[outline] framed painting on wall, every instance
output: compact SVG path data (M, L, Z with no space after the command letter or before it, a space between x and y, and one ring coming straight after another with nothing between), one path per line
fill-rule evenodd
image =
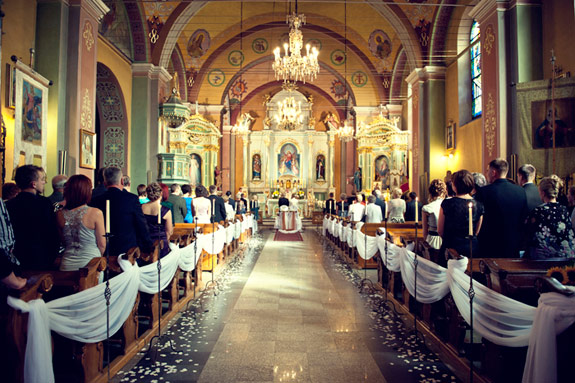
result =
M456 123L452 121L450 121L447 126L446 128L445 135L445 146L446 150L451 150L455 149L456 127Z
M14 167L18 167L19 158L23 155L25 164L31 164L41 162L41 167L46 168L47 141L48 134L47 129L48 89L50 81L45 78L21 62L17 60L14 64L15 110L14 151Z
M5 94L6 106L8 108L15 108L15 69L10 63L6 63L6 96Z
M94 169L96 168L96 133L87 130L81 129L80 132L80 162L79 166L83 168Z

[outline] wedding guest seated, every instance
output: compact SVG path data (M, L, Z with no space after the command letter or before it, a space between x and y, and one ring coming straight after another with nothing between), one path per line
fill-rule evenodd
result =
M124 175L122 179L122 183L124 187L124 189L123 190L127 192L131 192L131 180L129 176L125 175Z
M42 195L46 182L46 174L42 168L34 165L25 165L17 168L15 176L16 185L22 190L17 196L5 203L9 213L15 237L14 254L21 264L22 270L46 270L52 268L54 260L58 253L60 243L54 210L50 200Z
M174 205L169 201L170 189L166 184L159 182L161 183L158 183L162 190L161 203L162 206L169 208L172 213L172 218L174 215Z
M405 221L415 221L415 216L416 206L417 204L418 215L417 213L418 218L423 216L422 215L422 210L423 204L418 201L416 201L417 195L418 194L414 192L410 192L409 195L409 200L406 204L406 209L404 217Z
M428 204L424 205L422 209L422 224L423 236L431 248L439 250L441 248L442 240L438 232L438 221L441 205L447 194L447 188L445 182L439 179L435 179L430 183Z
M64 200L63 192L66 182L68 178L66 175L58 175L53 177L51 182L53 188L53 192L48 198L54 206Z
M509 167L507 161L501 158L496 158L489 163L487 178L491 183L480 189L474 198L482 203L485 209L484 222L484 229L480 232L478 240L482 257L501 258L518 258L522 237L522 229L528 212L525 191L519 186L512 183L506 178Z
M84 175L74 175L67 181L63 192L63 196L66 202L63 208L56 213L59 231L65 248L59 270L66 271L74 271L86 266L94 258L99 257L104 253L106 245L104 219L103 212L86 204L91 200L92 188L92 181Z
M154 182L147 186L146 190L149 201L141 206L152 241L159 240L163 243L163 247L160 251L160 257L163 257L170 252L168 239L169 239L173 232L172 214L169 208L161 205L161 201L163 192L162 188L159 183Z
M181 197L182 191L181 186L175 183L170 186L170 193L168 197L168 201L173 205L172 214L174 224L179 223L184 223L184 219L187 214L187 208L186 203L182 196Z
M2 200L7 201L17 196L20 191L20 189L15 183L11 182L8 182L2 185Z
M563 183L555 174L542 179L539 185L540 196L544 203L536 207L529 215L526 221L526 232L528 240L528 249L526 253L528 257L535 259L561 257L571 258L575 257L575 236L566 207L561 205L556 201Z
M472 231L474 235L472 242L472 247L474 256L478 256L478 243L475 237L479 232L481 228L483 218L484 210L482 203L473 199L470 194L474 187L474 179L470 172L466 170L461 170L452 174L452 186L455 193L455 197L446 199L442 201L438 219L437 230L442 239L441 254L448 248L455 249L460 255L469 256L470 252L469 229L469 204L472 203Z
M336 203L334 198L334 194L335 193L331 192L329 193L329 197L325 202L325 206L323 210L324 215L325 214L336 214Z
M405 201L401 198L402 192L400 188L396 188L392 190L391 196L391 200L389 202L388 207L389 209L388 220L393 223L401 223L405 222L404 216L406 209L406 205Z
M18 277L14 272L20 264L13 252L15 240L10 218L4 202L0 199L0 279L5 286L12 289L20 289L26 285L26 279Z
M254 216L255 221L259 220L259 210L260 206L259 205L258 197L255 193L252 197L252 199L250 202L250 211L253 212Z
M347 196L345 193L341 193L340 196L340 201L337 202L336 207L337 213L339 217L346 217L348 211L349 205L347 201Z
M137 188L137 190L139 201L142 204L149 202L149 200L147 197L146 189L146 185L142 184L139 184Z
M228 195L229 203L235 211L236 210L235 201L233 197L232 196L232 192L228 190L225 194L227 197Z
M362 199L362 198L361 194L357 195L354 201L349 208L349 213L348 213L351 221L357 222L358 221L362 221L363 218L365 214L366 207L362 204L361 205Z
M245 210L244 213L244 215L246 211L247 213L248 206L249 208L247 200L245 199L245 195L242 191L241 193L242 188L240 188L240 199L242 202Z
M474 189L471 194L473 196L476 194L479 189L487 185L487 181L485 177L482 173L474 172L473 171L472 175L474 179L474 183L475 183Z
M371 194L368 198L368 203L366 207L366 223L381 223L383 220L382 212L381 208L377 205L375 204L376 200L376 197L372 195Z
M181 188L182 192L182 197L184 200L186 204L186 215L184 218L184 222L187 223L193 223L194 211L193 213L192 203L191 190L192 192L191 185L187 184L183 184Z
M234 209L231 204L230 201L230 197L227 195L226 194L223 198L225 203L224 204L226 211L226 220L234 222L235 213Z
M210 185L209 190L210 194L208 198L210 201L212 209L213 209L212 214L212 222L218 223L226 220L226 212L224 200L218 195L218 190L216 185Z
M198 185L195 189L195 193L196 197L192 200L192 207L196 215L197 223L202 224L211 223L211 217L212 213L211 206L211 201L207 198L208 192L206 188L202 185Z
M536 175L536 170L534 166L530 164L523 164L517 171L517 177L519 185L522 186L525 192L527 200L527 207L529 212L533 211L536 207L542 204L543 202L540 196L540 191L534 183Z
M132 247L139 247L142 252L149 253L153 249L153 245L138 197L131 193L123 192L122 177L122 170L117 167L111 166L104 169L103 173L104 181L107 189L104 193L97 197L92 196L92 200L90 206L96 207L105 213L106 209L106 201L109 200L110 208L110 217L103 217L110 220L110 231L112 235L108 243L110 256L116 256L125 253Z

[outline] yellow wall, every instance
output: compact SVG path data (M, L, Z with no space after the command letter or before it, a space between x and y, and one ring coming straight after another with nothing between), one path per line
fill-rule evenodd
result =
M551 51L553 48L556 58L556 65L563 69L563 73L571 72L572 77L575 73L575 49L573 49L573 28L575 27L574 16L574 4L572 0L555 0L553 1L542 1L543 37L543 50L542 54L543 58L544 78L547 79L551 78L551 66L550 61Z
M131 126L132 83L132 72L131 63L115 48L107 42L105 38L99 36L97 49L97 61L107 66L113 73L116 77L121 89L124 99L124 103L128 120L128 126L130 129L126 138L127 146L127 158L130 158ZM127 165L128 171L128 175L132 164L128 161Z
M5 153L6 157L5 165L6 169L6 182L12 181L14 155L14 109L6 108L6 102L5 97L8 84L6 82L6 63L13 64L10 58L13 54L25 63L29 64L30 48L35 48L36 6L36 0L21 0L19 1L6 1L3 3L2 10L5 14L3 21L2 52L1 69L2 82L1 97L1 110L7 130L6 141L6 149ZM55 146L55 132L47 132L48 136L48 146L54 150ZM51 126L55 129L56 123L48 117L48 130ZM53 137L52 141L49 137Z
M451 120L457 123L456 130L456 144L455 149L451 152L445 152L443 156L437 156L437 158L431 159L433 166L438 168L434 173L432 170L432 176L437 178L440 175L444 175L447 170L455 171L465 169L474 172L485 172L482 168L482 118L478 118L471 121L464 126L460 126L459 119L459 108L458 75L457 62L455 61L449 65L446 72L445 94L446 108L446 124ZM452 157L448 156L452 153ZM443 169L440 173L439 169Z

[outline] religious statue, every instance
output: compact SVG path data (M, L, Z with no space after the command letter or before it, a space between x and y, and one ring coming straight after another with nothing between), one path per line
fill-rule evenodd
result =
M358 167L353 176L353 180L356 191L356 193L359 193L362 189L362 171L361 167Z
M307 210L308 214L308 218L312 218L314 208L316 201L315 195L314 194L313 189L309 189L307 195L307 202L308 208Z
M260 180L261 178L261 157L259 154L255 154L252 159L252 179L255 180Z
M223 171L219 170L218 166L215 166L214 173L214 179L215 185L219 188L217 189L221 189L222 182L221 178L222 174L222 172Z
M316 180L325 180L325 156L321 155L317 155L316 166Z
M334 130L340 127L340 122L336 115L330 111L323 120L322 122L325 124L329 131L330 130Z

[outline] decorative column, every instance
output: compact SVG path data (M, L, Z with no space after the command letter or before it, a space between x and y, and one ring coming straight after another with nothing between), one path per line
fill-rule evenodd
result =
M222 129L223 133L221 149L221 161L222 183L222 189L224 192L228 190L232 190L230 174L232 174L231 161L232 156L231 155L231 144L234 140L234 139L231 133L232 125L224 125Z
M409 186L410 190L419 190L419 179L420 169L422 169L422 157L419 153L420 147L419 124L420 118L420 90L422 86L421 69L417 68L406 78L408 84L407 99L407 115L407 129L411 134L408 150L409 150Z
M96 84L97 46L98 31L100 20L110 9L100 0L74 0L69 2L67 56L66 101L67 105L66 124L66 135L68 139L67 145L69 164L69 170L71 174L83 174L89 177L93 176L93 170L89 168L80 168L79 156L80 144L80 130L83 129L91 132L95 132L95 106Z
M308 136L308 147L309 165L308 169L307 182L305 182L306 188L310 187L314 178L315 170L315 159L313 155L313 146L314 140L313 136Z
M490 161L498 157L507 157L507 132L503 126L507 126L508 121L507 106L507 67L505 30L507 26L505 18L508 2L493 0L483 0L470 11L470 16L478 21L480 25L482 77L482 112L483 134L483 168L485 169Z
M335 136L331 131L328 134L328 171L327 170L328 178L328 184L330 192L335 192L334 175L334 169L335 163L334 159L335 153Z
M248 156L249 134L250 133L240 136L242 137L243 147L243 156L244 160L243 173L243 180L242 187L246 193L247 195L248 175L248 170L250 166L248 165L250 160Z

